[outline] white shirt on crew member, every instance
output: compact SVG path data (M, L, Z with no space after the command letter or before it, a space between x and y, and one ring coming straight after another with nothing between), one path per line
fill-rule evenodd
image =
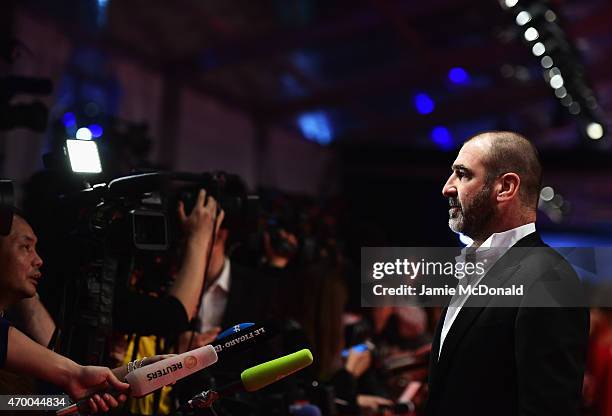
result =
M219 277L205 290L198 314L200 325L199 332L204 332L216 326L220 326L227 304L231 284L230 265L230 260L226 257L222 271Z

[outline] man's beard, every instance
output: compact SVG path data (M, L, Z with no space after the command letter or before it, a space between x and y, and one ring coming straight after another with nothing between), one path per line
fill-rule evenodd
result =
M457 198L449 198L449 203L452 208L454 206L459 208L453 215L449 217L449 226L451 230L457 233L461 233L475 240L479 239L486 234L491 220L494 214L494 208L491 202L491 187L487 184L473 197L469 205L461 205Z

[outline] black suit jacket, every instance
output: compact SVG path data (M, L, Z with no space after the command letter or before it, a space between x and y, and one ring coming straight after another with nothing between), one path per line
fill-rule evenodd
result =
M514 284L523 284L525 292L519 301L509 305L505 296L489 296L479 301L470 296L453 323L446 337L439 357L441 331L446 313L445 309L438 324L432 347L429 376L429 399L425 409L428 416L448 416L452 415L489 416L519 415L550 416L579 415L589 329L588 308L576 306L583 303L580 283L572 267L556 252L544 244L536 232L525 237L503 255L483 278L482 282L490 286L509 287ZM534 307L547 296L562 307Z

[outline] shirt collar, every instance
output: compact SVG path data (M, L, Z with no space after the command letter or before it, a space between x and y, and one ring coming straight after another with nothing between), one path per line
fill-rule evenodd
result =
M497 233L492 234L485 242L474 250L473 247L473 242L468 245L461 250L461 254L455 259L464 261L466 254L470 252L481 256L483 255L487 255L487 251L492 257L500 257L507 249L511 247L524 237L536 231L535 223L531 222L512 229ZM498 250L490 250L495 247Z
M221 289L226 292L229 292L230 288L230 260L226 257L224 261L224 265L222 271L220 275L211 285L208 290L210 290L216 287L222 288Z
M483 249L488 249L494 247L508 248L511 247L524 237L536 231L535 223L531 222L512 229L497 233L492 234L477 250Z

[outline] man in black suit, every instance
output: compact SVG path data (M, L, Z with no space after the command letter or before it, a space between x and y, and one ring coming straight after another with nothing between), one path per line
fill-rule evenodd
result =
M528 415L541 416L578 415L588 340L589 317L581 296L580 283L573 269L561 256L543 243L535 229L535 223L542 171L535 147L524 137L512 132L488 132L473 137L463 145L452 167L452 173L443 189L443 194L449 201L449 227L468 236L474 241L463 253L463 260L482 261L486 264L485 273L464 284L498 288L523 287L524 293L518 297L466 294L453 297L449 306L443 311L434 339L430 361L429 392L426 414L430 416L468 415L473 416Z

